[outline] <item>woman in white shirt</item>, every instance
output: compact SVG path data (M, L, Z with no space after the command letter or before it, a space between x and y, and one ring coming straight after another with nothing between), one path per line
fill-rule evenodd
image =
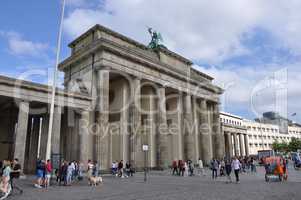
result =
M204 176L205 175L204 172L203 160L202 162L201 158L199 158L198 163L199 168L200 172L199 174Z
M237 184L238 182L239 184L240 179L239 181L239 174L241 166L241 164L237 157L235 157L232 161L232 167L234 170Z

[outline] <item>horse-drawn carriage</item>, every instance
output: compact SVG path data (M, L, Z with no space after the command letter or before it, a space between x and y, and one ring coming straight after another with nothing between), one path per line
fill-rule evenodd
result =
M264 159L265 172L265 178L266 182L273 181L271 180L280 181L287 180L288 176L287 171L287 165L286 160L280 157L268 157Z

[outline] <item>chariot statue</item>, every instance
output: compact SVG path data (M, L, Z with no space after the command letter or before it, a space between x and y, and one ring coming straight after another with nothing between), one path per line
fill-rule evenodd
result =
M148 31L151 36L151 41L148 46L148 48L153 49L153 50L158 48L160 47L167 48L162 44L163 42L163 38L160 33L154 30L150 27L148 27Z

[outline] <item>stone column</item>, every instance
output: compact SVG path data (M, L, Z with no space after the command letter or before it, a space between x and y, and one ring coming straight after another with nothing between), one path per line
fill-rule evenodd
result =
M233 139L234 143L234 148L235 156L239 156L239 152L238 141L237 134L235 133L233 133L233 135L234 141Z
M191 159L192 161L195 156L195 147L194 140L195 140L193 132L193 119L192 106L191 95L187 94L184 97L184 134L185 147L184 145L185 153L185 158L186 160Z
M249 156L249 146L248 135L246 134L244 134L244 138L245 150L245 155L248 156Z
M244 156L245 155L244 146L244 138L243 134L239 134L239 138L240 150L240 156Z
M27 169L29 173L34 173L36 165L37 156L38 152L38 147L40 128L40 117L35 116L34 118L33 116L33 126L32 130L30 134L29 154L28 161L26 168Z
M181 92L179 92L178 100L177 104L178 114L178 158L179 160L183 160L184 159L183 154L183 121L184 123L183 116L183 96Z
M18 158L19 160L19 162L23 171L24 167L25 152L27 133L28 122L29 106L29 102L20 102L19 106L18 121L15 140L14 148L15 146L14 153L14 158Z
M141 121L141 97L141 81L139 78L135 77L132 81L131 86L131 95L132 99L130 107L130 111L131 129L130 136L131 156L131 162L133 162L136 168L137 167L138 159L138 154L142 154L142 148L140 139Z
M48 137L49 121L49 117L48 115L44 115L42 118L42 125L40 141L40 151L39 156L40 158L45 160L46 159L46 155L47 141Z
M201 145L202 159L205 165L209 165L211 160L213 156L212 145L212 138L210 132L209 121L208 117L209 117L207 104L206 100L201 100L200 106L201 114L201 129L200 127L201 135Z
M81 115L79 121L79 160L84 163L87 163L88 160L91 159L92 146L91 143L91 136L89 131L90 129L90 112L85 110L81 112Z
M61 127L61 123L62 107L58 106L56 106L54 107L53 124L52 129L51 146L51 153L56 154L62 153L60 151L60 137Z
M158 90L158 101L159 112L158 119L159 125L158 123L159 143L159 167L163 169L167 167L169 162L168 159L168 134L166 110L166 98L165 89L164 87L160 87Z
M123 106L122 106L120 123L121 145L121 154L122 158L125 163L129 161L130 160L129 141L129 132L128 128L129 120L129 110L128 106L129 100L128 101L129 95L129 88L127 84L124 84L123 87L122 97L123 103L122 101Z
M213 132L215 140L215 143L214 141L216 151L215 155L217 159L221 159L224 157L225 153L225 146L224 137L222 133L221 134L221 129L219 113L219 108L218 104L214 104L213 109Z
M98 75L97 71L92 64L92 71L91 90L91 99L92 97L91 104L90 118L91 126L91 130L93 134L93 136L91 136L94 142L93 143L92 152L93 160L99 160L98 151L99 144L98 146L97 144L98 138L97 133L98 129L98 125L97 121L98 117L97 113L99 105L98 100Z
M230 158L234 157L233 156L233 147L232 140L232 136L230 132L226 132L228 133L225 133L227 140L226 144L227 142L227 154L229 155L226 155Z
M156 143L156 99L154 95L152 95L150 99L150 121L149 119L150 125L150 132L149 143L150 147L149 148L149 161L150 165L148 166L152 167L152 168L157 166L156 157L156 150L157 152Z
M194 121L193 125L194 129L194 142L195 154L194 158L192 158L195 163L197 162L200 156L199 153L199 143L200 139L199 138L200 134L199 127L200 122L199 121L199 106L196 97L193 97L193 115Z
M110 74L108 70L102 69L104 70L101 70L97 71L98 89L98 114L97 118L98 126L96 141L97 149L97 159L102 170L111 168L110 167L110 162L109 164L110 154L110 148L109 144L110 140L109 131L109 76Z

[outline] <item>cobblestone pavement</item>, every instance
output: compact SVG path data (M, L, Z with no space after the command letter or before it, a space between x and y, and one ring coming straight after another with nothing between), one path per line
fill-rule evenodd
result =
M265 199L282 200L301 199L301 171L289 170L289 180L286 182L273 182L267 183L264 181L263 168L259 168L257 174L245 174L241 175L241 184L232 183L227 185L225 177L219 177L216 181L212 181L208 171L206 176L184 177L178 177L172 176L167 172L152 172L147 183L143 182L143 174L138 174L132 178L126 178L122 179L109 176L104 176L104 185L96 187L88 187L85 180L72 186L65 187L54 186L48 189L37 189L32 186L32 182L30 178L18 182L24 189L24 195L14 194L8 199L23 200L62 200L94 200L98 199L105 200L128 200L132 199L143 200L171 200L178 199L185 200L212 199L233 200L240 199L247 200L252 199L261 200Z

